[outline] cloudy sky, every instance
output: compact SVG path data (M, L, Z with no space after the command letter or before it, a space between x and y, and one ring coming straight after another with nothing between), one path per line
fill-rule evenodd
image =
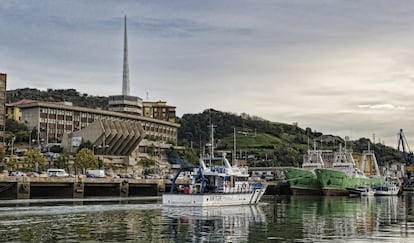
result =
M128 31L131 95L139 96L146 100L165 100L171 105L177 106L178 115L201 112L208 108L237 113L243 112L269 120L291 124L297 122L300 127L354 139L365 137L396 147L398 129L403 128L410 144L414 147L414 1L356 0L193 0L137 1L96 0L80 1L21 1L3 0L0 6L0 72L8 74L8 89L31 87L43 90L75 88L82 93L104 96L121 94L122 88L123 16L128 15Z

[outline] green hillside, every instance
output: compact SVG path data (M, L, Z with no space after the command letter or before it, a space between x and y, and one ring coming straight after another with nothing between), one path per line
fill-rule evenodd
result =
M327 136L320 132L312 131L311 127L303 129L295 125L286 124L267 121L258 117L253 117L246 114L241 115L209 109L197 114L185 114L180 120L181 125L178 136L181 143L186 145L191 146L201 153L205 150L204 145L209 142L209 124L215 124L215 135L216 150L220 150L232 152L234 147L234 129L236 129L236 152L237 158L245 159L247 155L249 165L264 166L299 166L302 162L302 157L309 147L313 146L313 141L317 141L317 149L323 149L338 150L339 144L344 142L336 136L330 135ZM370 148L375 151L379 165L381 165L402 160L400 153L394 149L380 144L370 144ZM352 147L353 151L360 152L367 150L370 140L365 138L361 138L355 141L349 141L347 145ZM324 136L322 144L320 141Z
M82 94L74 89L49 89L45 91L29 88L22 88L24 89L8 90L7 93L7 103L12 103L18 101L22 99L29 99L43 101L56 102L65 101L72 102L76 106L86 107L91 108L96 108L107 109L108 105L108 97L94 96L90 96L87 94Z

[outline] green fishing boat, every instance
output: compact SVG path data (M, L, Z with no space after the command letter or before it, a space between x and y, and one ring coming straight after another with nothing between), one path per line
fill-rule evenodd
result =
M302 164L302 168L285 168L283 171L289 185L291 191L293 195L322 195L323 193L320 184L314 171L317 168L323 168L327 165L324 163L323 154L326 153L333 153L329 150L315 150L308 150L308 153L304 155L304 163Z
M283 170L283 171L288 181L291 191L293 195L322 195L323 193L320 185L316 175L313 170L308 170L300 168L287 168Z
M378 165L375 156L374 152L370 151L369 149L361 154L356 153L352 153L352 151L343 151L340 149L331 168L321 168L315 169L315 172L322 189L324 195L349 195L347 188L356 188L360 186L375 186L383 184L385 181L384 177L380 176Z

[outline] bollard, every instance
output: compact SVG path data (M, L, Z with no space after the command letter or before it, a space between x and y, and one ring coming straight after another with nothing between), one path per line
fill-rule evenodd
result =
M30 183L31 182L27 181L25 177L22 177L17 180L17 199L30 199Z
M83 198L84 196L84 183L81 176L77 176L74 181L73 189L73 198Z
M121 182L119 187L120 189L120 197L128 197L129 195L129 184L127 180L122 180L122 182Z

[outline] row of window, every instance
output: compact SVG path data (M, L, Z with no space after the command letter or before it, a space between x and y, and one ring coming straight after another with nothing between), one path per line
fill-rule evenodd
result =
M152 132L166 134L175 134L176 129L169 127L158 125L159 126L149 123L144 123L143 129L148 132ZM70 126L74 125L74 122L72 121L59 120L55 119L40 118L40 122L45 126L47 125L45 124L54 124ZM81 122L83 123L80 123L81 128L85 128L92 123L85 122ZM71 129L67 131L71 132ZM75 123L78 124L78 122Z
M70 132L85 128L96 120L116 120L132 122L138 122L133 119L123 118L99 114L90 113L84 112L70 111L50 108L40 108L40 121L46 128L46 124L56 124L66 126L66 131L61 129L57 131L53 128L48 128L48 133L55 133L62 134L65 132ZM146 132L150 132L152 136L160 137L165 136L173 140L176 138L176 128L150 122L140 121L141 124ZM45 118L53 114L60 115L64 115L59 117L53 116L50 118ZM76 124L81 124L79 126Z

